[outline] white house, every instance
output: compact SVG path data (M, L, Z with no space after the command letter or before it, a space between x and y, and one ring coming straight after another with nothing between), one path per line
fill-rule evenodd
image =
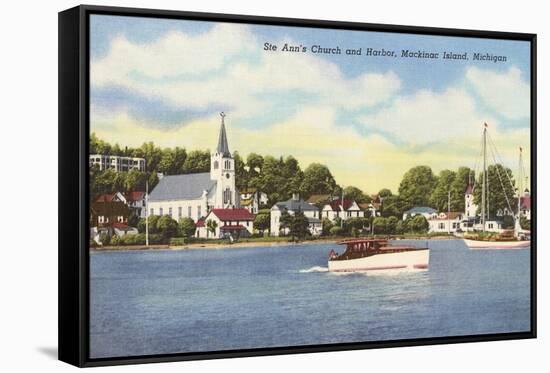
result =
M271 208L270 217L270 231L272 236L279 236L281 230L280 226L282 213L286 211L289 215L293 215L297 212L302 212L308 220L308 231L314 236L319 236L322 232L322 226L317 207L311 204L306 202L295 193L292 198L284 202L275 203ZM287 234L288 230L284 232Z
M240 206L245 208L249 210L253 214L257 214L259 210L261 205L266 205L268 202L268 197L266 193L259 191L255 188L248 188L240 192Z
M440 212L436 217L432 217L428 220L430 233L448 233L446 232L455 233L458 231L464 231L463 222L464 214L460 212L452 212L448 213Z
M126 193L124 197L129 208L133 210L138 217L142 218L146 218L146 212L145 210L146 206L146 196L145 192L139 191L134 191Z
M428 220L432 218L437 218L438 215L437 210L434 209L429 207L415 207L408 210L403 213L403 220L406 220L408 216L413 217L417 215L422 215Z
M170 215L173 219L178 220L183 217L188 217L197 222L204 217L213 209L231 209L240 207L240 197L235 186L235 165L234 160L229 150L224 121L225 114L221 112L221 125L216 150L211 155L211 162L210 172L165 176L160 179L157 185L150 194L148 206L150 215Z
M197 237L208 238L222 238L230 236L234 238L250 236L253 232L253 227L254 215L244 208L236 208L234 209L212 209L205 218L201 219L197 224ZM215 222L215 232L210 232L208 229L208 224L209 220Z
M344 220L351 218L364 217L364 212L354 200L344 199L343 202L340 198L336 200L333 200L325 204L321 212L321 218L327 218L331 221L333 221L337 218Z

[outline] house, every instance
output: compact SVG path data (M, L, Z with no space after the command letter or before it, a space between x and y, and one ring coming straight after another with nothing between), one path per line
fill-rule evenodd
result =
M125 204L127 204L127 200L125 196L121 193L119 192L115 192L117 193L106 194L102 194L96 197L93 202L121 202Z
M245 208L236 208L234 209L212 209L205 218L200 220L197 224L197 237L208 238L223 238L231 236L232 238L236 239L240 237L249 237L253 232L253 223L255 215ZM214 232L210 232L208 229L209 220L215 222L215 227Z
M284 202L275 203L272 207L270 213L270 231L272 236L279 236L281 229L281 217L284 211L291 215L293 215L298 212L302 212L308 220L308 229L312 236L320 235L322 231L322 226L318 208L312 204L307 202L300 198L298 194L294 193L291 199ZM288 235L288 230L286 227L284 233Z
M102 195L96 198L90 205L90 237L100 244L100 235L104 233L110 236L114 234L121 236L129 233L133 234L137 233L137 229L128 226L128 218L130 214L130 210L125 201L119 200L121 193L117 193L109 195Z
M163 176L150 194L148 201L149 215L168 215L177 220L183 217L192 218L196 223L213 209L232 209L240 207L240 195L235 186L235 161L229 150L224 120L225 115L222 111L220 128L217 147L211 155L210 171L205 173L199 173Z
M442 212L436 215L438 216L433 216L428 220L430 233L452 233L459 232L465 230L463 226L464 213L460 212L452 212L448 213Z
M354 200L346 199L337 199L329 202L325 204L321 212L321 218L327 218L333 222L337 218L344 220L351 218L364 217L364 212Z
M135 215L141 218L146 218L146 212L145 210L146 206L146 193L141 191L133 191L125 194L125 198L128 206L132 211Z
M403 213L403 220L405 220L409 217L413 217L417 215L421 215L424 216L428 221L430 218L434 218L438 216L437 210L436 210L430 207L413 207Z
M89 161L90 167L96 166L100 171L108 169L112 169L118 172L127 172L132 170L136 170L141 172L145 172L145 159L136 157L126 157L111 155L93 154L89 156Z
M268 204L268 197L266 193L259 191L255 188L248 188L240 192L240 206L245 208L249 210L253 214L257 214L260 208L260 206Z

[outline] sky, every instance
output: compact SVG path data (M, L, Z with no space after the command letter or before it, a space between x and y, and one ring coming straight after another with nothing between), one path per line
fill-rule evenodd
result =
M488 123L491 142L497 149L488 156L517 171L519 146L530 153L530 46L528 42L517 41L258 25L98 15L92 15L90 21L90 130L104 140L124 146L137 146L150 141L162 147L184 147L190 150L215 148L220 124L219 112L224 111L230 149L245 156L251 152L278 157L293 155L304 170L312 161L327 165L341 186L356 186L370 194L387 187L395 192L404 173L415 165L429 165L434 172L466 166L479 169L480 143L484 122ZM403 49L416 51L468 53L469 60L400 58ZM505 62L474 61L473 53L507 56ZM311 53L313 45L341 49L341 55ZM396 57L374 57L365 55L367 48L396 52ZM306 53L283 52L280 48L285 44L308 47ZM345 55L345 49L362 49L362 55ZM264 43L278 45L278 51L264 51ZM529 170L528 157L524 156L525 168Z

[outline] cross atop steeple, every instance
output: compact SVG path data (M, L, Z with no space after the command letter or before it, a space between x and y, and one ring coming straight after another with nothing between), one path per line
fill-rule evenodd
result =
M225 128L224 119L226 115L224 112L220 112L221 120L221 124L217 148L217 152L225 157L227 157L231 158L231 154L229 150L227 139L226 131Z

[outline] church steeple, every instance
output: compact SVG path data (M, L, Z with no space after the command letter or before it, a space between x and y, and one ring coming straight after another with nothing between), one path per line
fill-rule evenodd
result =
M217 148L217 152L225 157L227 157L231 158L231 154L229 150L227 139L226 131L225 128L224 119L226 115L224 112L220 112L221 120L221 124Z

